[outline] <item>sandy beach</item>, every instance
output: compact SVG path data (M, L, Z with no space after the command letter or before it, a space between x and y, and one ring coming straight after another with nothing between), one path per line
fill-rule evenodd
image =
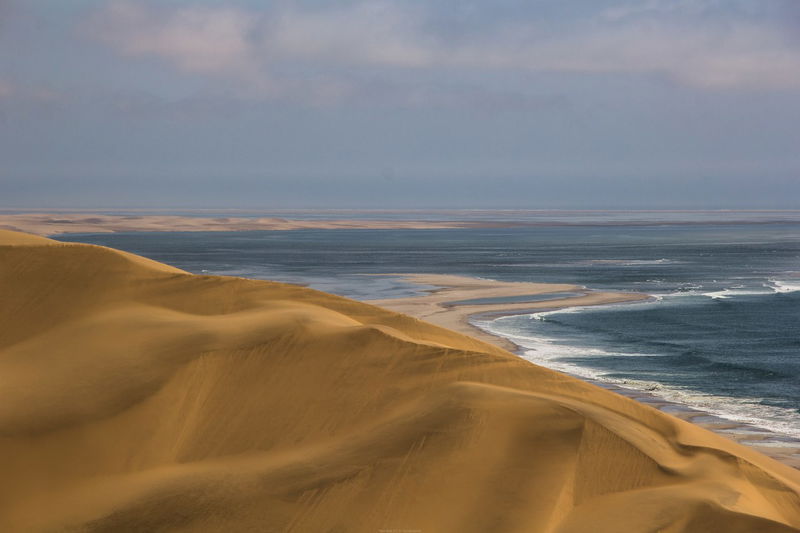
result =
M420 318L446 328L479 338L508 350L515 350L517 346L506 339L490 334L470 323L469 318L479 314L511 314L537 310L631 302L646 300L650 296L634 293L592 291L578 285L522 282L506 282L453 275L429 274L391 274L411 283L435 287L422 296L368 301L375 305ZM483 299L526 296L555 295L551 300L525 302L452 305L456 302ZM571 293L576 295L564 298L556 297L562 293Z
M615 304L648 300L648 295L637 293L607 292L593 291L578 285L516 282L507 282L453 275L427 274L392 274L406 281L426 287L424 296L370 301L375 305L420 318L446 328L478 338L518 354L521 348L505 337L494 335L474 325L471 319L483 315L508 315L585 306ZM613 385L596 383L608 389L656 408L747 445L788 465L800 469L800 442L775 443L776 434L744 424L728 420L672 402L666 401L655 394ZM531 296L531 302L469 304L462 302L471 300ZM544 295L553 296L543 301L536 298ZM571 297L561 298L557 296L569 292Z
M0 531L235 531L610 532L692 531L785 532L800 530L800 472L754 450L619 394L535 365L496 346L407 315L298 286L239 278L195 275L134 255L94 245L60 243L39 237L0 230L0 380Z

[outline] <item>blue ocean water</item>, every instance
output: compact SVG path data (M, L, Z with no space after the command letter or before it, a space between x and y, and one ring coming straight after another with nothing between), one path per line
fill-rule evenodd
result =
M675 224L668 221L663 224L632 225L626 224L442 230L306 230L279 232L132 233L61 236L60 240L96 243L127 250L195 272L262 278L303 284L358 299L399 297L419 293L423 288L403 282L396 276L364 276L370 274L417 272L461 274L501 280L572 283L595 289L643 292L654 296L649 302L476 319L477 325L517 342L522 356L543 365L604 382L657 392L659 396L730 418L800 438L800 223Z

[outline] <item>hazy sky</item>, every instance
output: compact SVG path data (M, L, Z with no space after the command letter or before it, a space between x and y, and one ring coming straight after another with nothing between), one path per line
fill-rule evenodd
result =
M51 207L425 207L632 208L711 207L800 208L800 0L516 0L192 1L0 0L0 206Z

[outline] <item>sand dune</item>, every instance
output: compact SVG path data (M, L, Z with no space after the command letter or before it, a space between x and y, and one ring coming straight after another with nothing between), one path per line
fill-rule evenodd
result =
M390 311L300 287L245 279L194 275L116 250L0 232L0 531L160 531L357 532L398 531L445 532L620 532L659 531L780 532L800 529L800 472L740 445L628 399L527 362L492 345Z

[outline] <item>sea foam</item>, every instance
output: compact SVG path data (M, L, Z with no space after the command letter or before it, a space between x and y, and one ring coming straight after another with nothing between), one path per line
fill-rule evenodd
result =
M776 293L790 293L800 291L800 280L796 281L792 281L770 280L770 285L767 285Z
M759 428L795 439L800 439L800 415L796 410L762 404L759 398L744 397L740 398L710 394L683 387L648 380L610 377L605 371L582 366L565 360L583 357L613 356L621 357L653 356L657 354L611 352L598 348L565 344L555 339L542 336L535 336L509 324L509 316L488 320L476 320L471 323L487 332L510 340L521 348L521 357L535 364L585 379L614 385L629 389L652 393L664 400L689 407L725 419ZM554 314L579 312L581 308L568 308L529 315L532 320L543 320ZM785 444L779 442L773 445L797 445L796 442Z

